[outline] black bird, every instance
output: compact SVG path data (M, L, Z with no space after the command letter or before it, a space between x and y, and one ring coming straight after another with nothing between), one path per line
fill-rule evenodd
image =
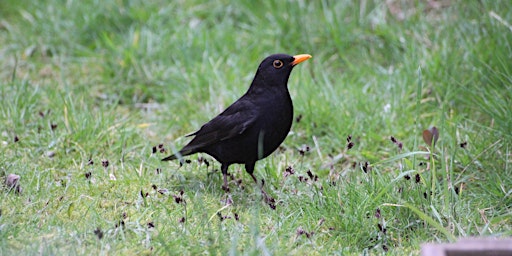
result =
M212 156L220 163L224 181L223 189L229 191L227 179L228 167L232 164L245 164L246 172L250 174L253 179L257 184L257 180L253 173L256 161L266 157L276 150L286 137L290 130L293 118L293 107L287 84L291 72L294 66L310 58L310 54L303 54L292 56L284 54L275 54L269 56L262 61L248 90L243 96L210 121L205 124L197 131L186 136L195 136L192 140L177 153L161 160L164 161L172 160L196 153L205 153Z

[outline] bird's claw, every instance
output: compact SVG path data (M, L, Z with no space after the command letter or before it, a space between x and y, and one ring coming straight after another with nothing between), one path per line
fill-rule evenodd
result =
M274 198L270 196L261 188L261 192L264 200L267 205L269 205L270 208L274 210L276 209L276 203Z

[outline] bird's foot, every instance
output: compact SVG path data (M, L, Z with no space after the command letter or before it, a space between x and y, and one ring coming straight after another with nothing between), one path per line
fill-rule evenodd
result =
M227 193L231 192L230 191L230 189L228 185L228 184L224 184L222 187L223 190Z
M261 188L261 191L264 202L272 209L275 210L276 208L276 202L274 198L270 196L265 192L263 188Z
M229 193L230 189L229 188L228 181L227 177L228 175L227 171L224 171L223 169L223 184L222 188L225 192Z
M257 180L253 173L251 172L250 174L257 186L259 186L264 202L272 209L275 210L276 208L276 203L275 199L270 196L266 193L264 189L265 181L264 179L261 179L261 186L259 185Z

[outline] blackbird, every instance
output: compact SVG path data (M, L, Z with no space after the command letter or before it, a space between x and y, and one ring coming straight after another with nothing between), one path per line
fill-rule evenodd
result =
M293 118L293 104L287 86L288 79L294 66L310 58L310 54L303 54L292 56L284 54L274 54L265 58L260 64L251 85L245 94L216 117L202 126L199 130L186 136L195 136L192 140L177 153L162 159L162 161L172 160L196 153L205 153L212 156L220 163L223 176L223 189L229 191L227 179L228 167L232 164L245 164L246 172L250 174L253 179L257 184L257 180L253 173L256 161L266 157L276 150L286 137L290 130Z

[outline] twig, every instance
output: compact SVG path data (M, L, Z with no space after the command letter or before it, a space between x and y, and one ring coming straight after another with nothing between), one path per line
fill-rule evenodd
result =
M495 12L491 11L489 13L490 16L498 21L503 25L506 26L512 33L512 26L506 21L497 14Z

